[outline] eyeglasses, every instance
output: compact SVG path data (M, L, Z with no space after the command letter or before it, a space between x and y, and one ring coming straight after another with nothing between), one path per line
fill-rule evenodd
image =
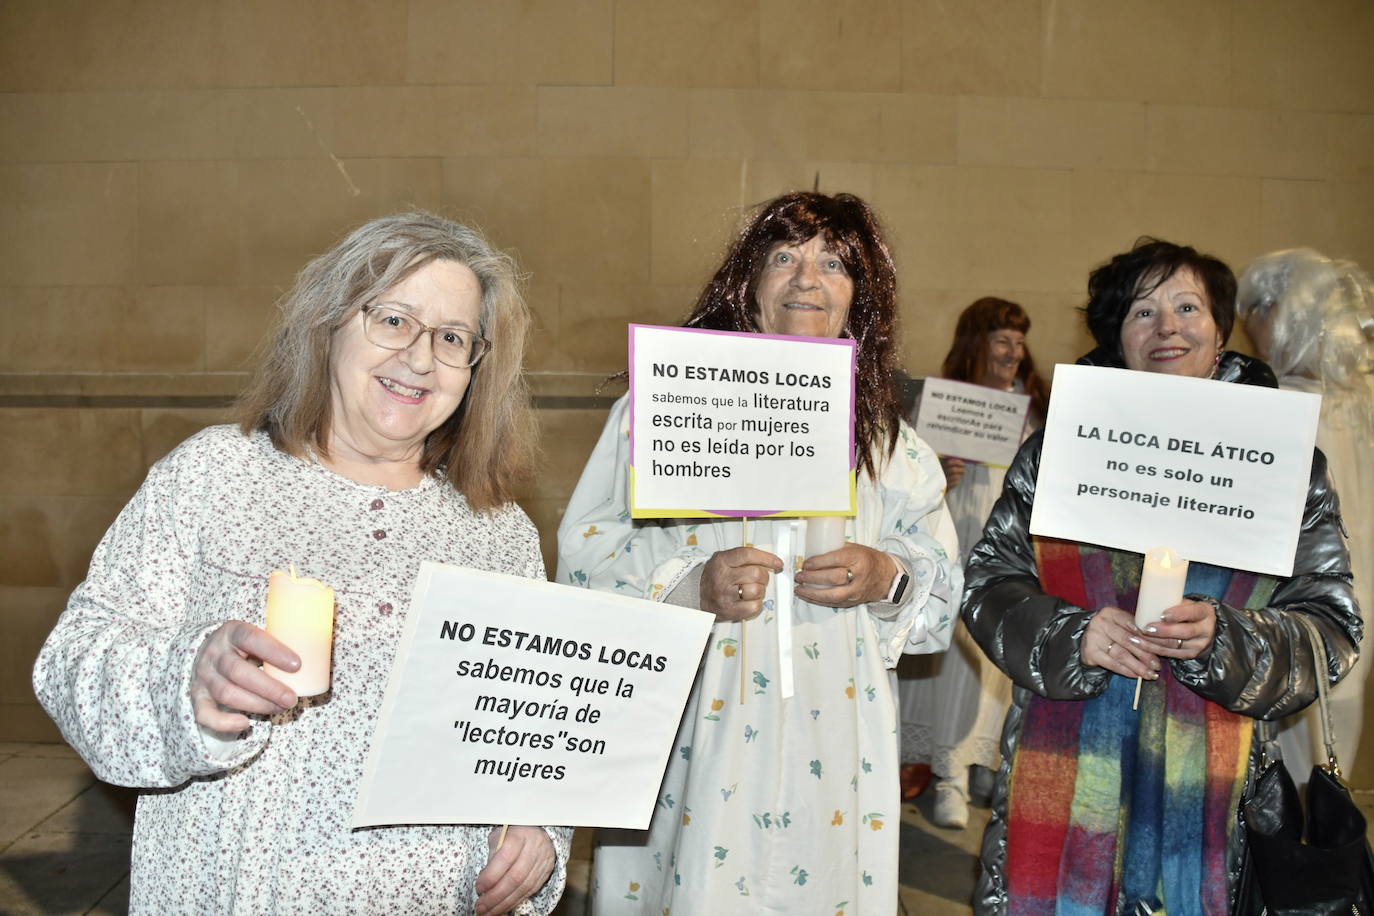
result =
M453 368L473 367L490 348L490 341L466 329L451 327L429 327L401 311L378 305L364 305L361 309L364 321L364 336L373 344L389 350L405 350L412 346L426 333L430 334L434 359Z

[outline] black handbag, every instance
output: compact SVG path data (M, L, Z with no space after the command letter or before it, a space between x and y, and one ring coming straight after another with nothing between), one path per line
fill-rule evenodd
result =
M1262 723L1262 772L1241 803L1241 821L1246 837L1233 912L1239 916L1374 916L1374 858L1366 837L1366 821L1343 783L1335 752L1327 695L1327 662L1324 644L1312 621L1300 617L1317 661L1319 715L1328 763L1314 766L1308 785L1306 813L1291 777L1281 759L1269 760L1268 747L1272 743L1273 723Z

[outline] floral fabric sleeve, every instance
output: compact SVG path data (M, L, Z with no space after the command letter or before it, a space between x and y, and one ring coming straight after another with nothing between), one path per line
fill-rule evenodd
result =
M635 524L630 516L629 493L629 436L628 397L622 397L613 407L602 434L575 489L558 532L559 559L556 582L660 601L695 568L708 560L711 552L701 549L689 523L686 538L674 538L664 526L654 522ZM667 528L682 523L667 522Z
M37 658L33 676L36 694L65 737L102 780L125 786L172 787L192 777L229 769L256 754L267 740L271 724L259 723L228 753L211 751L194 720L189 691L192 669L201 645L222 620L192 614L187 605L196 552L196 478L209 472L195 460L194 439L154 466L147 479L104 536L93 557L87 578L76 590Z
M903 652L914 654L942 652L950 646L962 590L962 571L955 528L944 501L945 479L934 451L903 421L895 451L883 468L876 492L881 501L879 538L875 547L896 557L910 574L910 583L896 614L884 615L881 604L871 607L873 622L878 634L885 662L891 668Z

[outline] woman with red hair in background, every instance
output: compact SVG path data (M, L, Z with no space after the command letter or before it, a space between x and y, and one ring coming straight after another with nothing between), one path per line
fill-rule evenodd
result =
M961 624L947 653L908 659L910 673L899 680L902 726L903 797L913 797L912 778L915 762L928 762L935 779L934 822L941 827L963 828L968 822L969 775L971 765L997 769L999 734L1010 701L1011 683L979 650ZM1049 388L1039 375L1024 341L1031 322L1021 305L1000 298L984 297L969 305L959 317L953 342L940 370L944 378L1030 395L1030 412L1023 436L1044 424ZM940 457L947 479L946 501L957 530L962 560L980 539L985 522L1002 489L1006 468L944 456Z

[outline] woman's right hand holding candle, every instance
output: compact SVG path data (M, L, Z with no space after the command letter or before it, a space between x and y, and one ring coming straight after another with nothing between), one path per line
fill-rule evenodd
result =
M248 713L267 715L279 713L295 705L297 697L293 691L263 671L257 661L265 662L287 671L296 671L301 664L297 654L263 629L243 621L232 620L220 625L203 643L194 665L190 690L196 722L201 726L221 733L237 733L249 727Z
M1145 627L1144 636L1157 654L1173 658L1186 659L1197 658L1209 652L1215 637L1216 627L1216 610L1210 602L1185 599L1179 604L1166 609L1160 620Z
M898 572L895 560L886 553L860 544L846 543L838 549L818 556L808 557L795 579L797 596L811 603L837 608L845 608L885 599Z

